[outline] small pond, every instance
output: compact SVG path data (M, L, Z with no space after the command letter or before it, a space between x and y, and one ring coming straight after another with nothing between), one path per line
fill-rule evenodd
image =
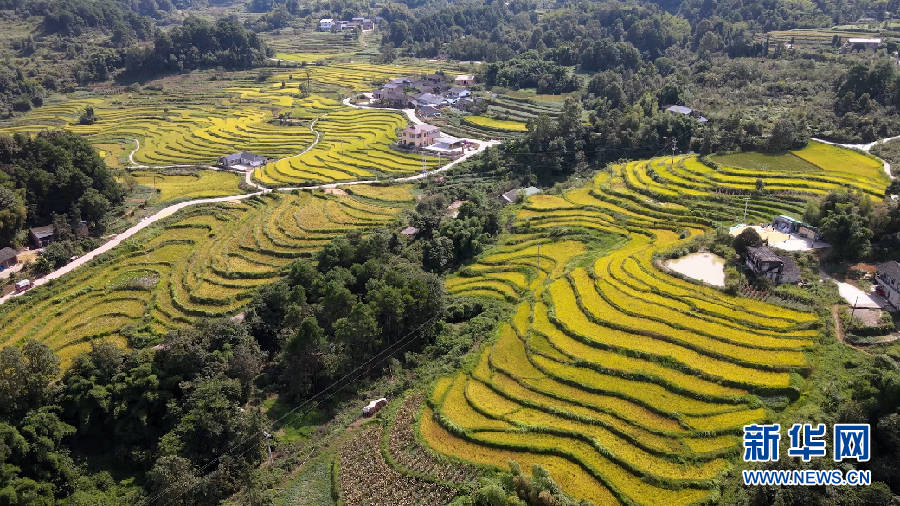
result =
M677 272L691 278L719 287L725 287L724 259L712 253L704 252L689 254L680 258L666 261L665 266L673 271Z

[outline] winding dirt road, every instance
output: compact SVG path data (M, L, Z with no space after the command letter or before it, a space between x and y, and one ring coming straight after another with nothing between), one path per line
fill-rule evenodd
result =
M152 215L144 218L135 225L114 236L106 243L42 277L32 280L33 286L40 286L63 276L88 263L92 260L116 247L142 230L158 221L166 218L187 207L204 204L238 201L275 191L315 190L362 184L383 183L400 184L419 180L443 172L464 161L482 152L489 147L500 144L499 140L477 141L471 139L465 139L476 143L479 147L436 169L411 176L379 181L375 180L365 180L338 182L305 186L266 188L253 181L253 170L246 171L245 183L259 191L214 198L203 198L177 203L164 208ZM128 159L132 164L129 168L141 169L185 167L198 167L198 165L144 166L134 164L133 156L140 147L139 139L135 139L136 148L129 154ZM315 124L324 114L311 121L310 128L316 135L312 144L298 154L303 154L314 148L321 140L321 133L315 129ZM414 123L422 123L415 115L414 110L409 109L401 111ZM12 293L0 298L0 304L20 294ZM221 170L220 168L199 165L199 167ZM346 104L352 107L363 107L349 104L349 98Z

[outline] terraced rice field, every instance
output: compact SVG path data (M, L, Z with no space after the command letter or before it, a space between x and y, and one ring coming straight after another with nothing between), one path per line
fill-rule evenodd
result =
M495 130L507 131L524 132L527 130L525 122L520 121L495 119L483 116L469 115L463 118L464 121L479 127Z
M748 220L769 220L773 214L802 212L805 198L851 184L877 196L887 183L870 170L870 159L850 151L815 145L796 154L815 169L801 174L721 166L717 171L693 157L648 160L620 165L598 174L589 185L558 195L533 195L517 212L515 230L446 284L450 293L506 299L516 304L513 318L500 327L493 342L484 348L476 365L437 382L421 414L419 429L424 440L437 451L478 465L505 468L508 460L517 460L525 470L535 462L545 466L567 493L598 503L684 504L716 500L719 481L739 453L741 425L773 418L772 404L763 404L760 397L796 399L811 368L805 353L817 344L819 321L814 314L757 300L729 296L715 288L675 277L657 266L653 254L677 246L716 223L741 219L744 195L759 176L778 191L749 203Z
M437 70L410 64L393 64L389 65L358 62L339 62L327 65L317 66L315 65L293 70L289 72L277 74L273 77L274 81L279 82L292 75L297 79L297 84L306 80L306 72L310 72L310 78L316 83L351 88L356 91L371 91L381 84L393 78L403 76L416 75Z
M240 186L241 179L239 175L231 172L209 170L189 171L182 173L168 173L163 171L143 170L132 170L127 173L138 183L155 190L156 194L150 201L155 204L160 204L183 200L234 195L242 193Z
M376 84L401 75L418 75L435 69L409 65L375 65L364 63L336 63L277 73L262 83L248 78L230 80L218 86L193 82L158 91L150 88L106 96L74 95L57 99L20 117L0 123L0 134L34 133L49 129L67 129L83 135L110 154L111 160L126 159L138 140L140 146L131 156L130 165L155 166L190 164L211 165L224 155L239 151L249 151L269 157L272 163L258 173L261 182L272 185L294 185L371 178L384 178L415 173L424 168L421 157L392 150L389 146L396 141L398 129L406 127L408 121L400 112L356 109L342 105L339 96L314 95L298 99L301 84L305 85L308 69L314 89L326 86L360 91L373 89ZM93 107L98 120L90 125L77 124L84 107ZM424 159L425 167L434 168L437 159ZM275 118L286 113L290 116L290 121L280 121Z
M711 157L711 159L727 167L733 167L737 169L746 169L742 174L760 170L773 173L762 177L790 177L800 173L805 178L814 178L818 175L828 174L828 181L846 181L852 184L870 187L889 183L881 161L860 154L852 150L838 149L823 143L811 141L806 148L778 155L755 153L741 153Z
M366 109L343 109L321 116L315 123L314 127L320 134L319 142L310 150L297 155L284 158L268 164L253 174L256 179L264 184L276 186L306 182L316 183L400 176L438 167L436 158L396 151L389 146L396 141L398 130L406 127L407 119L398 112Z
M0 347L32 338L51 344L65 362L88 348L93 340L103 338L124 341L127 333L150 335L166 332L202 317L217 317L236 313L248 300L256 287L273 281L280 276L280 269L297 258L311 255L335 236L355 231L363 231L392 223L406 204L399 200L399 191L409 192L409 187L389 187L387 200L379 200L379 188L359 187L362 198L354 195L337 196L306 192L298 194L271 193L236 202L194 206L154 225L104 256L64 277L0 305Z
M353 56L354 52L341 52L339 53L275 53L274 58L281 60L299 63L312 63L337 58Z

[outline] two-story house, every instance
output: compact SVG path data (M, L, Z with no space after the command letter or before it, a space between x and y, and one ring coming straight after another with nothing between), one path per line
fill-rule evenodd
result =
M896 261L889 261L877 265L877 269L875 278L881 288L879 291L888 301L892 305L896 308L900 308L900 264Z
M405 129L401 132L400 143L408 147L420 148L434 144L436 139L441 135L438 126L423 124L416 124Z

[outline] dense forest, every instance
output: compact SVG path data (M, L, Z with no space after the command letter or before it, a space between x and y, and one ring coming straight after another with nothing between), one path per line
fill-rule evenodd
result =
M752 3L731 8L696 2L657 5L644 3L607 1L579 2L538 15L529 2L454 4L447 7L411 9L403 4L389 4L381 11L388 24L382 33L382 44L394 54L486 61L481 77L486 85L507 88L534 88L539 93L581 92L605 160L658 154L661 137L678 138L678 150L723 151L736 149L777 151L805 143L810 135L848 142L871 141L900 129L896 112L900 99L900 74L891 58L864 60L786 53L782 44L771 45L764 30L832 25L837 20L847 21L853 13L880 13L879 8L892 9L892 5L809 3L806 10L789 8L781 2ZM657 114L658 107L675 104L693 106L715 121L705 125L674 125ZM789 99L798 96L817 106L798 110ZM814 67L814 72L796 72L798 67ZM885 54L898 49L889 40ZM773 125L779 125L778 135L771 135Z
M106 471L90 474L75 461L87 457L116 463L109 469L121 477L124 473L145 476L147 494L166 491L159 499L166 504L214 504L236 491L249 471L261 461L262 416L257 412L242 409L253 390L252 380L260 371L262 352L243 327L226 321L205 322L169 336L160 350L136 350L128 352L111 343L98 344L88 353L78 358L58 382L59 361L49 348L33 341L0 350L0 426L2 469L0 476L0 498L6 504L50 504L68 496L77 504L107 504L134 503L142 494L137 487L121 484ZM235 443L246 439L252 450L219 461L216 466L204 466L211 455L222 454Z
M266 46L257 34L246 29L234 18L220 19L214 24L199 18L192 17L185 20L180 27L176 27L167 32L158 31L151 48L136 47L129 50L125 56L124 66L126 74L133 75L166 73L220 66L230 70L249 68L261 64L268 55Z
M190 16L171 19L170 15L178 9L190 8L193 3L147 0L130 2L114 0L68 0L60 2L47 2L35 0L12 0L0 8L9 23L23 23L27 20L41 19L36 29L26 37L10 39L6 53L20 57L15 63L9 57L0 62L0 117L9 117L43 105L45 99L52 93L73 91L74 87L116 78L127 82L154 77L163 74L205 68L245 69L261 65L270 53L258 35L235 18L222 18L212 22L207 19Z
M322 389L388 347L407 344L404 340L412 334L425 339L434 335L438 318L442 315L446 304L441 279L400 255L403 239L395 235L375 234L367 237L353 236L334 240L322 250L315 265L302 261L294 264L285 279L262 290L257 300L249 306L247 321L252 334L266 351L279 354L278 371L280 390L291 400L300 400Z

